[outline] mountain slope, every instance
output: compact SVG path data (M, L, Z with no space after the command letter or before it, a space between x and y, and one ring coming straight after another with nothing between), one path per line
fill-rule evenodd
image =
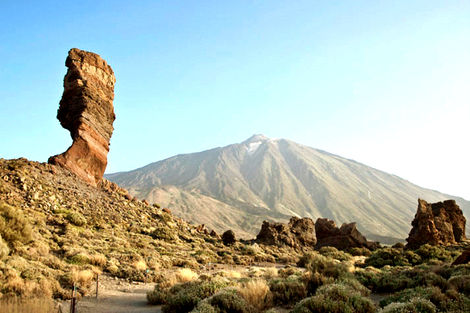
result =
M195 222L203 223L219 231L230 227L243 235L255 235L263 219L286 221L290 216L325 217L333 219L338 223L357 221L359 229L373 238L386 237L405 238L409 231L419 197L431 202L451 198L455 199L468 217L470 212L470 202L462 199L419 187L401 178L344 158L283 139L272 140L261 135L256 135L243 142L202 152L175 156L132 171L107 175L108 179L127 189L135 196L170 206L175 213Z

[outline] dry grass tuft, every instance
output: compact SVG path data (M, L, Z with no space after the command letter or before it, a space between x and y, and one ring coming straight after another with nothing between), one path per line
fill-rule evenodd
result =
M147 269L147 265L145 261L141 260L134 262L133 265L134 268L139 271L143 271Z
M252 280L242 284L237 288L238 292L245 300L259 311L261 311L269 305L272 299L272 295L271 295L269 287L265 280L255 279L257 280Z
M72 280L80 286L87 288L90 286L93 280L96 275L96 273L91 270L86 270L76 271L72 271Z
M217 275L223 277L229 278L233 278L237 279L242 277L242 275L239 271L233 270L223 270L218 272L214 275Z
M275 267L268 267L264 269L263 277L264 275L265 279L269 279L273 278L278 277L278 269Z
M184 283L182 282L187 282L195 280L199 277L197 273L188 268L181 268L183 269L179 269L175 274L178 281Z
M95 265L101 267L105 266L107 262L107 261L106 257L102 254L94 254L89 257L90 261L90 264Z

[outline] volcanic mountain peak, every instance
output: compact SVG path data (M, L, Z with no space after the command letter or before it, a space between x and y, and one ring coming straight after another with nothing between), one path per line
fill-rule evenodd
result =
M262 134L255 134L253 135L246 140L242 142L246 144L257 142L263 142L271 140L271 139Z
M470 214L470 201L422 188L398 177L336 155L283 139L271 139L263 135L254 135L245 141L219 148L195 153L175 156L129 172L110 174L107 178L128 189L131 193L139 198L171 207L173 212L188 220L204 224L220 232L231 229L245 237L253 237L259 230L259 226L264 220L287 222L291 216L316 218L320 217L332 219L339 224L356 220L359 230L372 239L384 242L384 236L404 239L408 235L417 197L433 202L454 198L465 214Z

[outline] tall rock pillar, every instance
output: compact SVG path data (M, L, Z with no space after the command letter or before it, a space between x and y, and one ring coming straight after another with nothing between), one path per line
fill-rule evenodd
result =
M107 155L109 151L109 144L113 131L113 124L115 117L113 105L115 78L113 71L109 65L97 54L73 48L69 52L66 62L68 70L64 78L64 90L58 111L57 117L63 127L69 130L74 143L64 153L50 157L48 162L66 168L90 184L96 186L101 180L107 165Z

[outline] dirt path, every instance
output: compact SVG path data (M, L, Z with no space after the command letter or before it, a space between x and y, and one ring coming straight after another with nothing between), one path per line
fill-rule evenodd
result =
M106 276L102 276L100 279L99 295L98 299L92 296L85 297L80 300L77 305L77 313L157 313L161 312L161 307L157 306L147 305L146 293L154 288L154 283L144 284L146 283L130 283L123 280L116 279ZM64 303L63 312L69 312L69 301L68 303Z

